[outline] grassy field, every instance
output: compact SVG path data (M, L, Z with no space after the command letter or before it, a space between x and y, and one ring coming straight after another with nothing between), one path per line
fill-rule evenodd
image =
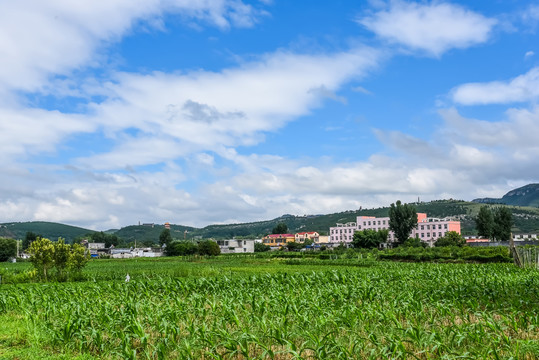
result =
M357 259L322 261L307 258L301 259L258 258L254 257L187 258L92 261L85 270L87 281L70 283L35 283L0 286L0 359L287 359L538 359L539 353L539 271L518 268L511 264L447 264L380 262ZM11 271L24 271L28 264L3 264ZM127 272L132 279L124 282Z

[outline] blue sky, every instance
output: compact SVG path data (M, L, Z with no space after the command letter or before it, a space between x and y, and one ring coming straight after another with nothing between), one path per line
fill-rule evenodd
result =
M0 222L41 220L55 221L101 230L143 222L172 223L196 226L269 219L285 214L317 214L388 205L399 199L403 201L497 197L518 186L538 181L539 89L539 5L530 1L383 1L175 0L39 1L0 1L0 164L3 174L0 186Z

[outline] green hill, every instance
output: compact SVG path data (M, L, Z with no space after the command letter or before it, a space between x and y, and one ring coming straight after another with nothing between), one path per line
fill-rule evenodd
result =
M474 199L473 202L483 203L487 203L494 204L492 203L511 205L518 206L539 207L539 184L529 184L522 187L512 190L507 193L501 198L488 198Z
M219 225L210 225L203 228L195 228L176 225L171 225L171 231L174 238L181 239L210 238L219 239L237 237L245 237L258 238L269 234L278 223L285 223L288 227L290 233L305 231L315 231L326 235L330 227L338 223L355 222L358 216L372 216L381 217L388 216L389 206L380 208L352 210L333 214L300 216L286 215L270 220L256 222ZM413 203L417 211L427 213L429 217L453 217L461 221L462 234L467 235L475 235L475 223L474 219L483 204L458 200L439 200L425 203ZM539 233L539 209L530 207L510 207L515 223L513 230L516 233ZM116 235L128 242L151 240L157 242L160 233L164 227L162 224L152 226L129 226L118 231Z
M258 238L269 234L278 223L285 223L288 227L290 233L305 231L316 231L322 234L327 234L329 228L339 223L354 222L358 216L372 216L381 217L388 216L389 207L382 207L373 209L359 209L324 215L308 215L302 216L286 215L270 220L256 222L219 225L210 225L203 228L197 228L171 224L171 233L174 239L186 239L209 238L220 239L236 237ZM483 203L449 199L429 202L413 203L417 211L427 213L429 217L452 217L461 221L461 228L463 235L475 235L475 223L474 219ZM75 238L92 232L88 229L50 222L0 223L0 236L23 239L28 230L54 240L61 236L70 242ZM134 242L150 242L157 243L164 225L155 224L151 225L134 225L125 227L118 230L107 230L107 233L113 233L121 239L122 243L127 244ZM539 208L526 206L492 205L493 206L508 206L512 212L515 225L512 229L514 233L539 233ZM533 192L527 191L524 195L528 194L530 199ZM523 196L516 193L514 196Z
M38 235L48 238L52 240L56 240L60 237L65 238L66 242L72 242L76 237L94 232L91 230L73 226L51 222L46 222L35 221L31 222L24 222L4 223L0 224L0 237L7 237L17 239L24 239L27 232L33 232Z
M158 243L161 232L165 229L164 225L156 224L149 225L133 225L122 228L113 233L126 243L135 242L151 242ZM197 230L195 228L179 225L171 225L171 234L174 239L183 239L188 234L192 233Z

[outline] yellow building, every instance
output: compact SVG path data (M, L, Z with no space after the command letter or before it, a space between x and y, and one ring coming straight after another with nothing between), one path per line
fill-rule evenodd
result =
M286 245L286 243L295 241L295 236L292 234L271 234L262 238L262 240L263 244L269 246L273 247L282 246Z

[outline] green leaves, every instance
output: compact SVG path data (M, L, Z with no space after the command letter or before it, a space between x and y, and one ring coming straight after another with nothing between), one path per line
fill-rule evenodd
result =
M17 245L16 240L12 239L4 238L0 237L0 262L4 262L10 259L10 258L14 258L17 254Z
M352 245L356 248L364 248L369 249L378 248L381 244L386 242L388 237L389 232L386 228L378 231L370 229L366 229L361 231L356 231L353 236Z
M412 205L406 204L402 204L399 199L395 204L391 204L389 211L389 229L393 231L397 240L398 244L403 244L409 237L411 232L417 225L418 219L416 209Z
M511 236L511 229L513 225L513 218L511 210L507 207L503 206L498 206L493 208L488 206L482 206L479 211L478 215L475 219L478 235L491 240L504 241L508 241Z
M59 281L66 281L70 271L78 274L89 260L89 255L84 247L78 244L69 245L64 243L64 239L60 238L54 243L46 238L39 238L30 244L28 251L30 255L30 261L36 270L40 279L47 281L50 277L50 270L56 268L56 279Z

